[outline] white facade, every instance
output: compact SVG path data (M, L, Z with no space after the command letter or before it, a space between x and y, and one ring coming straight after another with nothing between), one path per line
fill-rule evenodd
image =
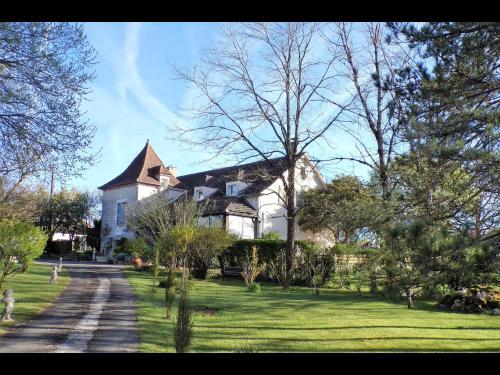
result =
M243 238L258 238L267 233L274 232L278 233L282 239L286 239L287 233L287 227L285 203L280 197L284 196L283 182L278 177L270 186L256 195L244 196L245 201L257 212L257 218L231 212L200 218L199 223L205 225L225 227L228 232ZM126 225L120 225L119 208L146 198L156 193L159 189L167 195L168 200L174 200L188 191L174 187L166 188L152 186L140 183L102 191L102 247L105 252L114 246L113 241L120 237L132 238L135 234L127 230ZM300 193L311 189L315 189L325 186L325 182L319 171L315 168L306 153L297 163L295 174L295 182L297 193L297 200L300 200ZM317 234L301 231L297 224L296 235L297 240L309 239L316 241L324 246L332 246L331 237L321 233ZM224 196L229 197L237 197L250 183L236 180L226 182ZM206 199L219 190L207 186L194 186L194 199ZM287 171L283 176L287 179Z
M106 254L110 253L114 247L113 240L120 237L133 238L135 234L131 231L127 230L126 224L124 220L119 220L118 214L119 210L119 204L124 204L125 210L125 215L127 205L147 197L157 192L157 188L152 186L137 184L125 186L103 191L102 198L102 212L101 223L102 227L101 238L101 249ZM119 222L123 222L122 226Z
M283 183L281 179L277 179L273 184L259 194L261 195L248 202L259 212L259 221L257 229L257 237L267 233L274 232L278 233L282 239L286 239L287 235L287 226L285 202L281 199L284 195ZM307 191L307 190L321 188L327 184L306 155L297 162L295 173L295 180L296 196L300 197L300 193ZM329 246L333 245L331 237L326 232L314 233L307 231L301 231L298 225L296 227L296 240L313 240L324 246ZM283 177L287 178L288 174L286 171Z
M228 232L237 236L244 239L251 239L255 238L255 228L254 219L250 217L245 217L232 215L228 215L226 218L226 224Z

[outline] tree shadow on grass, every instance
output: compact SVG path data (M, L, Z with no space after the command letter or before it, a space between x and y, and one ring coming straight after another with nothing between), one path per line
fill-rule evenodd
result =
M500 327L441 327L419 326L407 326L401 325L397 326L385 325L375 325L353 326L332 326L310 327L271 326L252 326L248 325L242 326L232 326L208 324L195 324L195 327L211 329L215 328L220 329L240 329L244 330L247 329L270 330L281 330L286 331L290 330L295 331L333 331L338 330L361 329L420 329L443 330L473 330L496 331L500 330Z

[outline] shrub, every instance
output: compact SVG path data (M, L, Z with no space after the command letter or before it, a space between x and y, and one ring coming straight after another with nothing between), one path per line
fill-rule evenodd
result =
M453 310L451 311L470 313L482 313L500 307L500 292L495 291L494 288L486 286L473 286L475 287L465 288L460 292L453 292L448 294L441 298L437 305L442 309Z
M88 250L83 252L82 258L86 260L92 260L93 255L93 251L92 250Z
M113 256L117 256L118 254L125 253L128 255L130 255L127 244L130 240L124 237L123 237L116 241L116 243L113 252Z
M252 246L251 253L250 257L247 253L246 259L244 261L243 265L244 271L243 269L242 275L244 279L247 286L253 285L256 278L265 268L265 264L259 264L259 260L256 246Z
M285 249L280 249L277 256L273 259L269 261L268 266L268 273L271 279L278 281L282 286L286 277L286 253Z
M188 247L188 253L190 266L193 268L193 276L200 279L207 279L208 270L212 264L213 260L225 249L231 245L233 241L233 237L227 233L224 229L211 227L200 227L196 229L194 237Z
M169 270L166 280L164 281L165 293L165 319L171 319L171 308L175 299L177 283L175 272L173 270Z
M120 253L115 256L116 260L120 262L124 262L129 255L130 254L124 253L126 252L122 252Z
M142 237L138 237L125 242L124 247L126 253L132 255L132 256L141 258L145 260L149 260L153 255L151 247L147 243Z
M361 283L364 281L361 274L363 270L361 266L357 265L367 257L377 251L376 249L364 248L356 244L348 243L340 243L335 245L330 249L334 257L334 271L336 275L336 281L339 288L345 288L350 290L353 283L356 285L359 291L361 287Z
M45 251L50 254L59 254L57 255L69 254L71 253L73 248L72 246L72 242L68 240L53 241L49 240L48 240L45 246Z
M6 220L0 220L0 290L2 290L4 282L10 277L17 273L21 273L26 272L33 261L42 254L47 241L47 235L39 228L29 223Z
M320 290L319 288L325 284L329 280L334 264L334 259L332 251L327 249L321 250L318 245L313 243L306 246L303 246L297 270L297 275L305 281L308 286L315 289L316 294L319 294Z
M176 352L180 353L187 352L191 343L193 331L192 328L193 324L192 319L192 312L189 306L188 295L188 276L186 270L183 276L177 317L174 322L174 339Z
M267 264L264 270L260 275L258 279L263 280L267 280L280 281L281 277L281 269L283 257L283 253L286 248L286 240L268 239L264 238L262 239L242 239L234 241L232 245L221 253L218 257L222 271L224 266L242 266L254 245L258 248L258 255L260 264ZM297 255L305 248L317 245L312 241L296 241Z
M352 267L352 277L353 283L360 294L362 287L367 286L369 289L372 296L377 294L381 270L381 255L377 252L373 252L361 256L358 260Z
M279 233L277 232L270 232L268 233L262 234L260 238L263 240L281 240L281 237Z
M249 287L246 289L250 292L255 293L259 293L261 291L261 287L259 283L253 283L247 286Z
M382 288L381 293L383 297L388 298L393 301L394 301L398 302L402 300L402 294L401 296L402 291L400 287L391 283L385 283Z

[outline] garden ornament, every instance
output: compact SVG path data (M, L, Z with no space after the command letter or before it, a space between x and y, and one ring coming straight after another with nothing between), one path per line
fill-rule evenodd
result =
M8 289L3 292L4 298L3 297L2 301L4 304L4 309L3 309L1 321L12 321L11 315L14 309L14 306L15 300L13 297L13 293L12 289Z
M55 284L57 280L58 274L58 268L57 266L53 266L51 274L50 283L51 284Z

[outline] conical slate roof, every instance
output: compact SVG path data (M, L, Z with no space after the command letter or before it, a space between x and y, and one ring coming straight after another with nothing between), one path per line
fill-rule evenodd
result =
M148 141L144 147L127 168L121 174L105 184L99 187L99 189L104 190L137 183L141 183L155 186L159 186L160 182L155 176L159 174L168 176L170 179L170 185L177 185L179 182L172 174L168 172L163 163L151 146Z

